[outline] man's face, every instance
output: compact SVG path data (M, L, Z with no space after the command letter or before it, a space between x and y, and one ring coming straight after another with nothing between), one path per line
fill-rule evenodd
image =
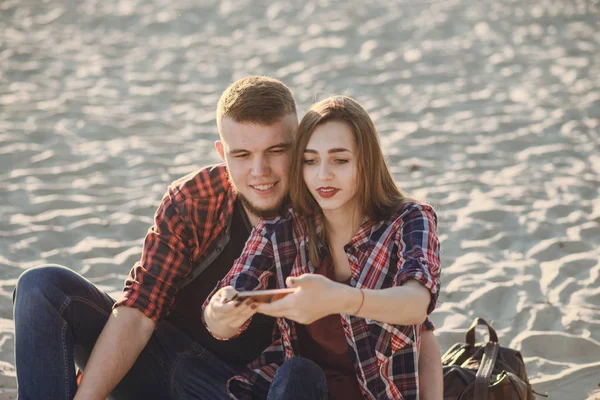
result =
M217 141L215 145L220 157L225 163L229 172L230 181L239 194L247 211L259 217L271 218L279 214L286 201L288 192L288 178L290 166L293 134L297 128L297 116L289 115L279 122L269 126L265 126L249 123L238 123L224 116L220 124L222 141Z

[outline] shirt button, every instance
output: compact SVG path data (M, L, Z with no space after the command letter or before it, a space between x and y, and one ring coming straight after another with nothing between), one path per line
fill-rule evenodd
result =
M216 252L221 252L222 251L222 247L221 246L217 246L216 248Z
M349 326L345 323L342 324L343 328L347 328Z

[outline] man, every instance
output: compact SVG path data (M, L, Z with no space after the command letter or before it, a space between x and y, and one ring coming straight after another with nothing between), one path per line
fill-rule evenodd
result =
M116 302L78 274L59 266L46 266L29 270L20 277L14 294L15 348L19 399L104 399L110 394L114 399L226 398L225 384L228 379L242 370L270 343L274 321L266 316L254 319L249 330L235 340L220 343L207 332L201 320L201 305L214 286L230 269L259 217L271 217L277 214L287 202L288 172L293 135L298 123L295 104L289 89L279 81L264 77L248 77L233 83L223 94L217 107L217 124L220 136L216 149L225 164L206 168L175 181L168 189L155 215L155 222L147 234L141 259L131 270L121 299ZM423 398L441 399L441 368L437 344L430 333L423 336L423 350L420 367ZM85 370L80 386L76 386L74 362Z

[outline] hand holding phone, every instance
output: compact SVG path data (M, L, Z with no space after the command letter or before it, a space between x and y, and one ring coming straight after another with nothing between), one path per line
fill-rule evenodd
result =
M252 304L252 300L237 302L230 301L238 295L233 287L229 286L220 289L212 296L207 307L204 311L204 317L208 327L212 334L220 338L225 339L229 338L236 334L241 326L251 317L256 313L256 304Z

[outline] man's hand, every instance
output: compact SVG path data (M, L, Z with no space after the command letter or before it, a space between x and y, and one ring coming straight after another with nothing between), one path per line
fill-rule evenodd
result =
M235 335L241 326L256 313L256 303L251 299L247 299L242 302L232 300L237 292L233 287L228 286L222 288L214 294L205 310L205 320L211 332L221 338L226 339Z
M315 274L304 274L297 277L288 277L285 282L289 288L296 288L295 292L286 296L282 299L269 304L259 303L255 311L275 317L284 317L302 324L309 324L328 315L343 312L343 308L340 303L347 297L341 294L351 288L333 281L321 275Z

